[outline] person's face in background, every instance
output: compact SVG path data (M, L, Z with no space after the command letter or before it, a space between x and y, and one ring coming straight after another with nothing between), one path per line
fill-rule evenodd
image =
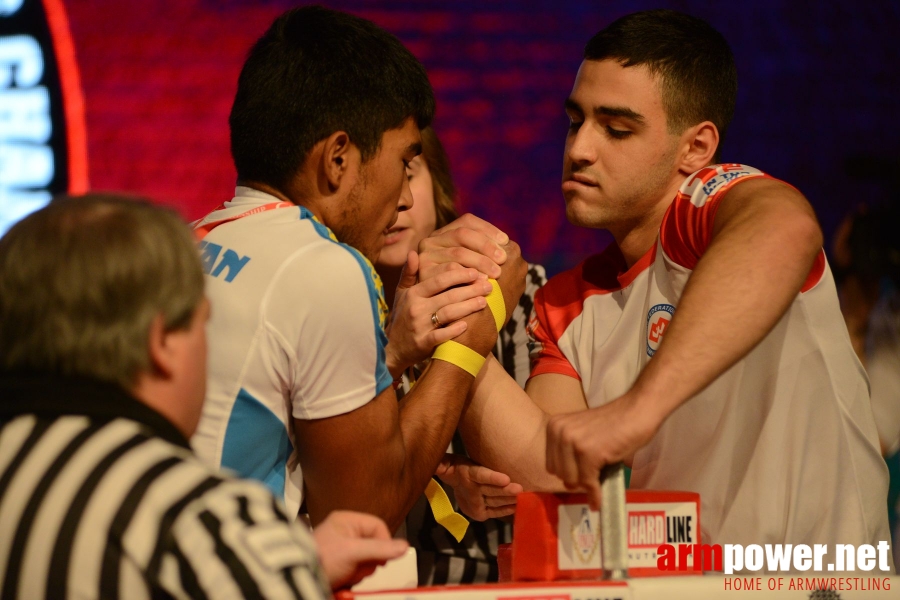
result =
M407 172L411 194L414 201L411 208L399 213L396 223L389 229L376 265L380 267L398 268L404 266L409 251L417 249L420 241L432 233L436 227L436 213L432 177L422 155L416 157L410 162Z

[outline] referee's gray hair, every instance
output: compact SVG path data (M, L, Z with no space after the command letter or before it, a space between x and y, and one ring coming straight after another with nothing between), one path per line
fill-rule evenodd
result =
M17 223L0 240L0 370L48 372L87 377L117 383L127 390L134 385L139 374L150 370L149 332L153 319L161 313L167 332L188 327L203 297L203 274L196 243L188 227L173 211L155 206L146 201L113 194L90 194L80 197L62 197Z

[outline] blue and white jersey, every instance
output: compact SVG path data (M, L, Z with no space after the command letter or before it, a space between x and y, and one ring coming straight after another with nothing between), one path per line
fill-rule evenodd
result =
M221 221L199 242L206 276L206 292L213 308L208 326L209 355L207 393L200 424L191 442L197 454L208 464L230 468L244 477L260 480L285 501L289 514L296 515L302 502L302 473L296 454L292 419L313 420L343 414L360 408L392 384L386 365L384 323L387 311L381 282L371 263L356 250L337 241L332 232L303 207L278 202L277 198L247 187L237 187L235 198L195 224L195 228Z

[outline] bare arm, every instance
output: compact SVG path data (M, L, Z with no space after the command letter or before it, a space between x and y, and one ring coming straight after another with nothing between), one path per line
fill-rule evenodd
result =
M545 470L546 445L546 429L550 414L586 409L580 381L561 375L540 375L531 379L524 390L510 377L499 363L491 355L478 377L460 423L460 429L467 451L477 462L508 475L513 482L521 484L528 490L557 491L564 489L562 482Z
M319 420L293 420L306 491L306 503L312 524L317 525L333 510L354 510L373 514L383 519L392 531L398 527L434 472L445 451L459 417L465 396L474 379L460 368L442 361L434 361L400 407L392 388L387 389L366 405L346 414Z
M752 350L778 322L797 295L822 245L822 236L811 207L802 195L783 183L762 179L744 181L726 193L716 214L711 243L698 262L686 286L675 315L660 346L629 392L612 402L577 416L554 416L548 429L548 468L570 484L578 484L590 490L599 503L598 471L605 464L622 460L649 441L667 416Z
M389 388L365 405L346 414L319 420L293 420L306 490L306 503L311 520L315 525L335 509L348 509L371 513L382 518L393 531L398 527L436 469L457 426L462 409L474 380L472 376L459 367L441 360L433 360L411 391L399 405L393 390ZM457 341L484 356L489 355L496 341L498 331L489 307L466 317L467 327ZM527 266L513 242L506 247L507 260L498 279L509 314L521 295Z

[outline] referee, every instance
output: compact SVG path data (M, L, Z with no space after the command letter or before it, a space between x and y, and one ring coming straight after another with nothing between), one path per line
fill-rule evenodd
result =
M345 513L332 515L315 534L328 553L321 569L310 534L288 520L279 504L262 484L228 478L207 468L193 457L187 442L199 419L206 381L206 322L209 315L198 254L189 231L173 213L144 203L108 196L61 199L17 224L0 241L0 598L134 598L165 597L326 598L331 590L358 578L358 566L402 554L406 543L389 539L385 525L373 517Z

